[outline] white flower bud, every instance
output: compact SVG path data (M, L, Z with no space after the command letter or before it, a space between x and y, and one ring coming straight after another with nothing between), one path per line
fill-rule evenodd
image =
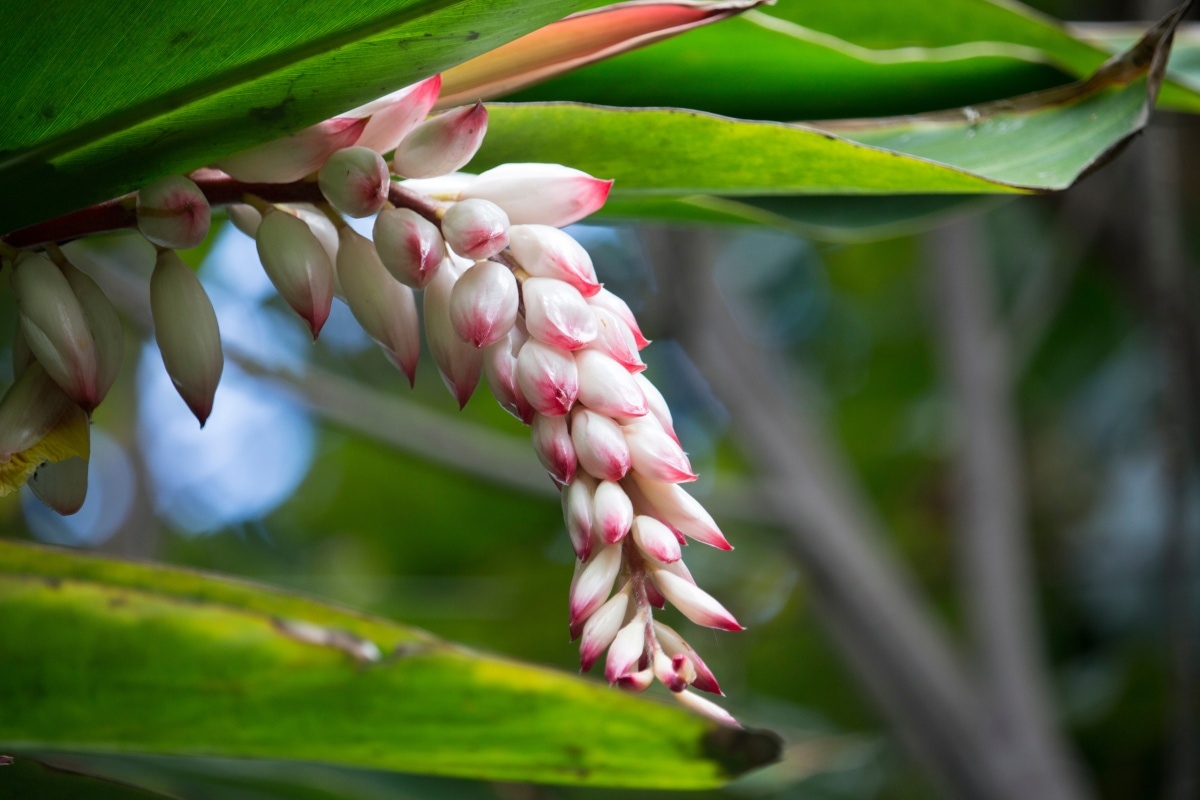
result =
M463 199L480 198L489 200L504 208L513 224L543 224L561 228L587 216L602 207L608 195L613 181L600 180L578 170L555 164L517 163L500 165L481 174L460 194Z
M575 353L579 376L579 401L589 408L611 417L640 417L647 413L646 401L641 389L627 370L611 358L596 350L584 349Z
M423 300L425 328L427 343L445 384L457 401L461 410L469 400L480 379L483 366L483 351L461 340L455 332L450 319L450 299L456 282L464 270L449 257L443 262L426 288Z
M580 464L588 474L601 480L620 481L631 467L630 452L621 428L610 418L576 405L572 414L571 435Z
M124 329L119 314L107 297L93 279L68 262L62 268L64 276L79 301L94 341L97 359L97 393L100 401L106 396L119 374L123 360L125 345Z
M442 232L447 244L459 255L478 260L488 258L503 250L508 244L509 221L501 208L487 201L481 200L469 200L456 203L447 210L442 221Z
M387 199L390 182L390 175L387 164L377 152L366 147L354 146L336 151L327 159L318 172L318 184L323 195L340 212L352 218L362 218L378 212Z
M543 225L513 225L509 231L509 246L515 259L526 272L535 277L554 278L571 284L585 297L593 296L601 289L590 256L578 242L568 234L554 227Z
M211 302L195 274L179 258L173 251L164 251L159 254L150 284L150 295L155 337L166 369L176 389L203 427L212 410L214 397L223 369L224 362L217 319Z
M619 630L610 647L606 663L605 676L609 683L613 684L634 670L644 651L646 622L641 616L636 617Z
M634 511L631 500L619 484L609 481L603 481L598 484L593 496L593 527L596 534L607 544L616 544L630 531L634 518Z
M652 574L653 581L665 597L689 619L699 625L731 631L739 631L744 629L730 613L717 601L694 584L674 574L667 569L656 569Z
M501 407L526 424L530 424L536 412L525 396L518 383L517 371L518 355L528 337L519 318L506 335L484 350L484 374L494 396Z
M374 225L373 234L375 246L383 264L397 280L415 289L425 288L446 256L442 235L436 226L410 209L388 209L380 213Z
M68 516L77 513L85 502L88 483L88 460L80 457L72 457L56 463L43 463L30 479L27 484L36 497L60 515Z
M342 117L329 119L295 133L254 147L216 162L214 166L240 181L250 183L288 183L300 180L318 169L333 152L355 144L366 126L368 120Z
M673 532L657 519L644 515L639 515L634 518L632 526L632 535L636 544L642 552L659 562L668 563L679 561L681 557L680 543Z
M364 330L379 344L396 367L413 383L420 353L420 324L413 290L395 280L382 264L372 243L347 226L340 231L337 261L337 272L349 308Z
M657 481L636 472L632 475L636 485L652 508L655 516L674 529L695 540L722 550L733 549L721 532L713 519L698 501L676 484Z
M524 301L526 325L531 337L566 350L579 350L595 339L599 333L595 314L579 292L570 284L556 279L530 277L522 283L522 297Z
M583 565L571 589L569 601L570 624L575 625L581 623L593 614L608 598L621 565L621 546L605 546L600 549L587 564Z
M522 347L517 360L517 374L518 386L531 406L540 413L549 416L562 416L569 412L575 401L579 390L578 373L575 360L569 352L531 338Z
M612 644L623 625L629 604L631 589L628 583L588 618L583 628L580 646L580 657L581 671L585 672L589 671L602 652Z
M429 178L453 173L469 162L479 148L487 129L487 111L481 102L472 107L466 107L446 112L422 123L405 136L396 148L393 163L396 174L408 178Z
M714 703L689 691L684 690L672 694L681 704L693 711L730 727L738 728L742 727L732 715Z
M210 227L211 209L206 197L195 183L183 176L168 176L151 182L139 191L136 198L136 214L139 231L154 244L173 249L188 249L199 245L206 237Z
M450 301L450 320L459 338L478 348L486 347L504 338L513 327L518 315L520 295L516 278L508 267L493 261L479 261L462 275L454 286Z
M562 489L561 500L564 518L572 546L578 559L585 562L590 556L593 545L593 507L596 482L590 475L576 471L573 480Z
M33 447L55 428L69 413L80 413L79 409L48 374L40 362L33 361L0 400L0 464L11 461L14 457ZM34 463L29 469L37 467Z
M567 423L566 418L561 416L551 417L536 413L531 424L531 436L535 452L539 460L549 473L552 479L560 485L565 485L571 482L576 473L577 461Z
M343 116L370 116L369 121L357 142L358 146L367 147L379 153L387 153L395 149L403 138L427 116L435 103L441 88L441 73L425 80L399 90L348 113Z
M693 481L697 478L685 454L677 442L665 433L657 421L651 418L645 421L638 420L624 427L625 438L630 451L633 470L640 475L655 481L667 483L677 483Z
M225 206L230 220L239 231L252 238L256 237L258 227L263 219L260 212L251 205L240 203L236 203Z
M265 214L257 235L257 249L265 271L277 290L290 307L306 321L315 340L330 313L334 291L334 270L327 251L306 223L284 211L272 210Z
M596 294L587 298L590 305L606 309L614 314L628 326L635 339L639 350L647 346L650 342L642 333L635 317L625 301L608 290L602 288Z

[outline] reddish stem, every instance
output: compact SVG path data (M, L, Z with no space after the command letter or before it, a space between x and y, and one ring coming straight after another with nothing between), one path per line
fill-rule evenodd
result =
M135 193L126 195L0 236L0 241L18 248L65 242L88 235L136 227ZM212 207L243 202L246 195L251 194L273 203L320 203L326 201L316 182L305 180L288 183L247 183L238 181L217 170L201 169L189 176L203 192ZM440 227L439 203L394 183L390 187L388 200L396 207L409 208Z

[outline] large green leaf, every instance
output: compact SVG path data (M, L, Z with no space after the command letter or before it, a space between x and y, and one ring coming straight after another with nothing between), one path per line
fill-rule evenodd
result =
M370 0L333 4L320 0L260 0L251 4L226 0L208 3L147 3L134 0L52 3L23 0L7 9L0 35L0 104L6 111L0 138L0 229L7 231L121 194L163 174L185 172L257 143L309 125L484 52L594 2L581 0Z
M1087 81L1010 100L943 113L827 124L822 128L739 120L679 109L621 109L564 103L496 105L492 109L490 135L473 166L479 170L500 163L541 159L565 163L615 180L614 200L651 196L833 194L1006 193L1064 189L1144 127L1160 81L1177 12L1158 26L1122 58L1111 62Z
M6 542L0 543L0 612L6 624L0 647L5 684L0 700L0 752L45 749L302 760L350 766L485 779L658 788L698 788L718 785L737 773L776 757L777 743L766 734L730 730L666 706L562 674L471 652L410 628L257 587L185 571L114 561Z
M505 98L519 102L569 101L634 106L675 106L752 119L805 120L914 113L978 103L1046 88L1091 74L1109 57L1111 48L1075 35L1062 24L1016 3L985 0L906 0L884 3L868 0L821 3L804 0L780 0L776 5L596 64ZM1200 82L1166 83L1160 101L1170 107L1200 112ZM1138 38L1127 33L1119 50Z

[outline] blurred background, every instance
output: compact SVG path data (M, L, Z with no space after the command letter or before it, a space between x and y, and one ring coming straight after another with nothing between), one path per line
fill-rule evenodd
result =
M661 227L609 221L569 229L590 250L605 285L629 301L654 344L643 353L701 479L692 487L737 549L731 555L692 546L687 560L699 580L749 627L735 636L684 626L726 689L729 710L750 725L778 730L788 742L783 763L740 780L719 796L801 798L921 798L970 791L971 780L952 774L987 738L1031 735L1032 760L1079 762L1078 783L1101 798L1195 797L1200 547L1195 418L1200 374L1196 263L1200 245L1200 125L1195 117L1163 114L1118 160L1062 195L1005 201L914 198L810 200L790 210L811 235L753 227ZM555 491L529 447L526 431L481 389L459 414L426 353L412 391L339 302L316 346L271 289L248 238L223 223L193 255L231 354L207 428L200 430L167 378L140 309L152 256L121 236L106 240L81 263L130 311L127 369L94 420L89 500L76 516L57 517L25 490L0 502L0 530L6 536L214 570L316 595L413 624L467 645L568 670L578 668L565 620L572 557ZM327 772L308 781L311 797L619 798L635 794ZM245 769L194 796L274 798L271 768ZM1053 15L1074 19L1114 19L1133 12L1111 4L1041 3ZM984 741L955 745L957 717L989 716ZM0 384L9 382L11 330L0 325ZM947 653L965 666L974 696L962 699ZM0 293L0 317L14 319L11 294Z

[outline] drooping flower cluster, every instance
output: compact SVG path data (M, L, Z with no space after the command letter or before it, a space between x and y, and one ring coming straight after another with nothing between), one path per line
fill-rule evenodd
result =
M160 250L150 284L151 312L164 364L181 395L202 425L210 413L223 362L216 315L197 278L174 251L198 245L208 233L211 207L204 186L244 186L228 214L240 230L255 238L262 266L281 296L318 337L339 291L362 326L412 382L420 351L419 290L427 345L449 390L463 407L483 379L503 408L530 427L535 453L560 489L565 522L578 560L569 598L569 626L586 672L607 652L604 673L609 682L639 692L657 678L684 704L724 722L736 724L723 710L688 689L721 693L707 665L677 632L654 619L654 609L670 603L696 624L729 630L742 628L727 610L695 584L680 555L688 539L730 550L712 517L679 485L696 478L680 444L665 399L645 376L639 351L648 344L627 304L600 284L589 255L563 228L601 207L611 183L556 164L509 164L473 176L456 172L473 158L487 130L487 111L480 103L427 118L441 86L437 76L319 125L220 161L212 169L157 181L138 192L134 209L137 228ZM17 373L34 376L88 413L102 399L119 369L120 323L101 291L51 244L46 255L25 251L13 258L12 281L20 313ZM0 405L0 421L22 418L14 404L29 402L30 386L11 390ZM26 428L19 435L0 429L0 458L31 436ZM372 239L364 238L343 220L376 215ZM319 196L306 198L314 172Z

